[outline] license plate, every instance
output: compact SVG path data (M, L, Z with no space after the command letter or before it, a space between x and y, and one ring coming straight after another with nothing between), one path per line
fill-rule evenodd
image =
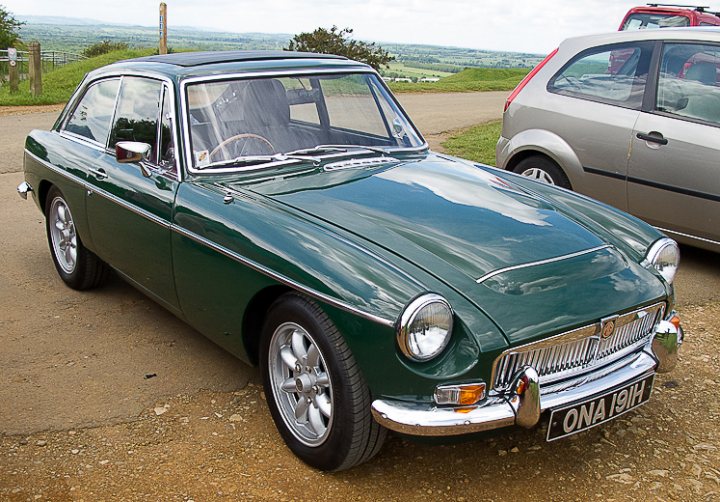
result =
M650 397L654 378L654 374L597 397L592 398L587 401L552 410L548 430L547 441L553 441L586 430L615 418L644 404Z

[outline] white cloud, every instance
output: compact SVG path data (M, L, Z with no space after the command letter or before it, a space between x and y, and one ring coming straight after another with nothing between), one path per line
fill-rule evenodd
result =
M356 38L389 42L434 44L486 49L547 53L567 37L590 33L616 30L625 12L631 7L643 3L635 0L512 0L326 0L208 0L204 3L193 0L167 0L170 29L175 25L202 27L235 32L296 33L333 25L354 28ZM3 5L16 15L68 16L96 19L103 21L148 25L157 25L159 1L125 0L121 2L102 0L3 0Z

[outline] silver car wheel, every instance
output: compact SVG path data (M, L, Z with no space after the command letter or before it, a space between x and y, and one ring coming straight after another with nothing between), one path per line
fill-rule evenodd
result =
M536 168L530 168L519 173L522 175L551 185L555 185L554 181L550 174L542 169Z
M313 447L321 445L327 438L331 429L333 417L332 384L324 359L313 337L301 326L292 322L286 322L277 327L273 334L269 345L268 358L268 372L274 398L283 420L294 436L305 445Z
M77 236L71 212L64 199L60 197L56 197L51 204L49 215L50 219L50 232L53 252L59 265L66 273L70 274L75 270L77 263Z

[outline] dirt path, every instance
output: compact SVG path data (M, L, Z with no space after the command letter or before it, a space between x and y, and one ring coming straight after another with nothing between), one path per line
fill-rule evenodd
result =
M79 293L65 288L54 272L45 241L43 219L35 206L16 197L14 188L21 180L22 140L30 128L51 126L58 112L34 114L0 116L0 147L5 154L0 162L0 173L0 230L5 247L0 264L0 344L0 500L165 500L252 499L267 500L410 499L473 500L477 499L600 500L623 499L720 500L719 403L714 390L719 383L720 266L716 255L686 248L677 288L689 336L678 371L656 382L656 395L643 410L569 441L545 444L542 431L513 431L474 442L445 446L416 445L393 437L375 462L348 473L327 476L306 468L287 451L275 431L260 392L256 371L237 361L117 278L99 292ZM430 136L475 123L478 96L403 95L401 100L424 134ZM505 93L493 93L500 108Z

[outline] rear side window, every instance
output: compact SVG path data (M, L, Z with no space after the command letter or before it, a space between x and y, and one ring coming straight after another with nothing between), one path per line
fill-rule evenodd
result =
M714 45L678 43L664 45L660 69L656 102L656 110L681 117L698 120L720 126L720 88L718 75L720 71L720 47Z
M562 68L550 81L548 85L549 92L636 109L640 109L647 79L653 47L650 42L599 47L582 52Z
M119 83L119 79L100 81L90 86L74 110L65 127L65 131L78 135L105 146L108 138Z

